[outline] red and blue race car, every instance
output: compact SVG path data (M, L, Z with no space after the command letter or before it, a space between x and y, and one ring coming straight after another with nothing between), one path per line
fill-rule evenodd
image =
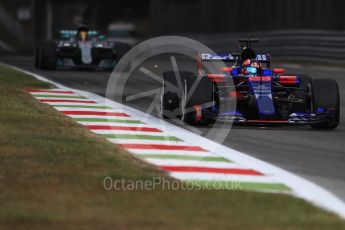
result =
M217 121L226 122L230 121L236 124L280 124L309 125L313 128L322 129L333 129L338 126L340 117L340 102L338 85L336 81L331 79L313 79L303 74L286 74L284 69L271 68L270 54L256 54L250 45L258 39L240 39L240 43L244 44L241 52L237 54L224 54L220 55L206 54L201 54L198 63L198 73L187 71L168 71L163 73L161 96L161 116L167 119L178 118L191 125L208 125ZM216 62L233 63L228 67L223 67L220 72L210 73L203 69L204 62Z

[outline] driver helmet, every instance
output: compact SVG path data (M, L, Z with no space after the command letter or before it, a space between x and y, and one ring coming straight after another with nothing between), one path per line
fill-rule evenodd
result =
M77 33L78 39L82 41L87 41L88 39L88 34L89 30L88 26L84 25L80 25L78 28Z
M254 59L248 59L244 60L244 61L242 65L244 67L249 67L260 68L261 66L261 64L258 60Z
M260 67L261 69L261 64L258 60L254 59L248 59L244 60L244 61L242 65L243 69L243 73L246 74L258 74Z

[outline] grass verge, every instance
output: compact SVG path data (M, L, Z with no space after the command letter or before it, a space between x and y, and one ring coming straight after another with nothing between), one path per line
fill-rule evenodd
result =
M345 229L345 222L334 215L314 207L306 202L286 195L220 190L199 191L165 190L159 185L154 191L137 190L133 191L104 190L103 181L107 175L113 179L140 180L151 180L156 177L165 177L170 180L165 174L133 157L129 154L88 131L48 106L40 103L25 92L24 88L50 88L48 84L37 81L31 77L8 68L0 66L0 216L0 229L151 229L273 229Z

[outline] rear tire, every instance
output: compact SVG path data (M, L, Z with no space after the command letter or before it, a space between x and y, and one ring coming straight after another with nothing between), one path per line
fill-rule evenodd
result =
M311 102L312 106L312 112L316 113L319 108L321 108L325 110L334 109L334 113L330 117L329 121L326 121L310 125L315 129L334 129L338 126L340 118L340 103L339 90L338 85L336 81L332 79L312 79L311 82L311 88L312 98Z

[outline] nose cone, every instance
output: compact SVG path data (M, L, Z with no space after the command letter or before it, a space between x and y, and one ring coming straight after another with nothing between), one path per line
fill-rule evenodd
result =
M276 111L273 103L272 96L272 81L271 77L252 77L248 79L256 99L258 111L260 115L261 116L274 115Z

